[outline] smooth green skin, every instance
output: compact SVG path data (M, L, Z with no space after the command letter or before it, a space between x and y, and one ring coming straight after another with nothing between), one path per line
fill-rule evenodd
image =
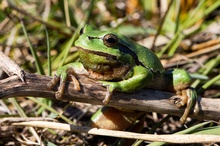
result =
M163 82L164 86L166 80L172 80L171 84L175 87L178 86L186 86L188 87L191 82L191 78L189 74L184 70L180 69L176 69L171 72L165 72L165 71L160 61L156 55L150 50L145 47L138 44L126 37L122 35L113 33L113 32L95 30L92 26L86 25L83 32L75 43L75 46L91 51L89 52L81 52L87 54L84 56L91 56L92 59L82 64L85 66L90 62L90 66L94 66L98 64L107 64L113 62L104 56L109 56L107 55L115 56L117 60L123 64L128 64L132 66L132 68L128 74L133 74L125 79L120 79L122 80L117 82L107 81L100 81L104 86L108 86L110 92L116 89L123 92L131 92L145 87L149 88L158 89L158 88L163 90L163 87L158 87L151 84L152 84L159 82L157 81ZM107 34L115 34L118 38L118 45L113 47L109 47L104 44L102 38ZM120 51L120 45L124 45L131 50L138 56L138 60L145 66L137 65L134 59L127 53ZM94 54L103 53L103 56L97 55L92 54L92 51ZM171 74L172 76L170 79L166 74ZM89 37L93 37L98 39L89 39ZM187 87L182 87L181 91ZM96 70L95 66L92 70Z
M67 73L70 68L74 73L79 74L85 74L89 76L88 70L100 73L107 72L113 68L117 66L129 65L130 67L129 71L123 76L121 76L115 81L114 79L108 80L101 78L99 81L102 85L107 87L108 91L107 97L108 99L104 102L107 104L110 98L111 93L115 90L118 90L124 92L132 92L139 89L144 88L149 88L157 90L163 90L175 92L180 91L186 90L188 95L190 95L187 100L187 103L180 103L179 106L187 104L187 108L182 118L184 123L190 111L194 108L196 101L196 93L190 89L188 90L191 79L190 75L184 70L180 69L175 69L172 71L165 72L165 71L160 61L156 55L150 50L145 47L138 44L134 42L125 36L106 31L99 31L88 25L86 25L83 29L82 33L76 41L74 45L79 48L81 63L72 63L62 67L57 71L57 76L59 76L64 83L66 81ZM109 45L104 44L103 39L106 34L114 34L118 39L118 43L115 45L110 47ZM58 90L58 93L61 97L63 91ZM133 57L128 51L128 50L133 53Z
M150 50L132 41L126 37L122 35L120 35L110 32L96 30L87 24L84 28L84 32L83 32L75 43L75 46L94 52L94 53L99 52L103 53L107 55L115 56L117 60L118 60L124 64L129 64L133 67L131 71L133 75L127 79L126 80L122 80L118 82L105 81L101 81L102 85L107 86L109 90L109 92L111 92L116 89L121 91L124 92L131 92L142 88L146 86L148 81L150 83L152 79L153 81L153 72L164 72L164 69L160 61L154 53ZM109 47L104 44L102 38L107 34L113 34L117 36L118 38L118 45L117 45L113 47ZM139 65L136 65L134 60L130 55L123 52L119 50L119 44L126 46L131 50L137 55L139 61L144 64L144 67ZM107 64L111 62L105 57L97 55L92 57L94 59L89 61L95 64ZM89 39L89 37L95 37L100 39ZM89 56L88 52L84 52L88 54Z
M134 66L136 65L134 61L131 57L119 50L120 44L126 46L131 50L137 55L139 61L144 64L145 68L147 68L154 71L164 72L164 69L160 61L156 55L150 50L140 45L126 37L122 35L113 33L113 32L95 30L95 29L88 25L86 25L83 30L85 30L84 31L76 41L75 46L83 48L87 50L93 51L96 52L101 52L108 55L116 56L118 60L122 61L122 62L131 64ZM118 45L117 45L113 47L109 47L103 44L103 40L101 39L107 34L113 34L118 37ZM99 62L107 62L109 61L105 59L107 58L103 58L103 60ZM96 37L100 39L90 39L87 37ZM101 57L99 56L98 56L92 61L96 62L97 58Z

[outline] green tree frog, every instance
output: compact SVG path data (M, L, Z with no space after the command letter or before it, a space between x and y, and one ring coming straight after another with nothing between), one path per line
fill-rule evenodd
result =
M97 81L107 88L106 98L102 101L107 105L114 90L116 90L123 92L132 92L144 88L148 88L158 90L170 91L182 95L180 99L175 103L179 107L187 105L184 113L180 120L184 123L188 115L192 111L199 111L196 105L197 101L197 95L194 90L189 87L191 81L191 77L185 70L179 69L175 69L171 71L165 71L159 59L152 51L145 47L136 43L128 38L122 35L107 31L99 31L88 25L86 25L81 29L79 38L75 41L75 45L78 49L79 53L80 62L76 62L68 64L58 69L56 76L48 83L48 87L53 88L60 80L60 85L56 94L56 99L61 99L63 94L67 76L70 75L75 83L76 90L80 89L79 84L73 74L82 74Z

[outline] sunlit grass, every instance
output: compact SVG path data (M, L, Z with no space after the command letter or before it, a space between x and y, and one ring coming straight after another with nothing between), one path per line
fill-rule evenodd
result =
M111 0L105 1L96 0L86 1L68 1L64 0L56 1L45 1L9 0L3 0L0 4L1 11L0 12L0 49L2 50L20 65L23 69L33 73L52 76L59 67L71 62L79 61L77 49L74 46L74 41L78 38L80 29L86 24L92 25L98 29L114 31L125 35L138 42L150 43L157 55L166 62L172 64L172 58L184 57L175 61L173 67L182 67L191 71L197 78L192 86L198 90L200 96L204 96L202 92L209 92L210 88L216 91L216 85L218 88L219 76L219 49L215 52L208 52L201 55L195 54L187 58L187 54L198 53L190 48L194 45L192 41L195 36L205 30L212 24L219 20L219 16L215 12L220 6L220 1L210 0L191 1L189 0L184 3L180 0L175 1L163 0L165 1L145 0L141 0L134 3L130 0L120 2L116 2ZM15 110L19 113L17 116L25 117L26 116L47 116L54 115L55 118L59 117L63 121L70 123L76 123L70 120L68 116L64 115L65 109L61 112L56 111L57 105L48 100L37 99L30 97L29 99L35 111L26 114L19 104L24 103L26 99L17 101L12 99ZM219 131L219 127L214 126L203 123L193 122L189 125L193 127L181 131L177 125L175 131L191 133L192 128L200 129L199 133L204 133L213 134L213 132ZM159 41L159 35L168 39L165 43L158 45L157 43L153 44L155 37L150 41L144 42L144 40L157 35L155 42ZM192 42L185 51L181 47L185 40ZM163 117L159 126L167 123L169 118L163 121ZM3 100L10 110L10 105L8 100ZM158 127L152 130L152 134L157 132ZM219 94L215 92L214 97L219 97ZM128 7L132 3L135 7ZM181 64L177 61L186 61ZM208 77L202 79L198 76ZM207 58L201 61L202 57ZM204 124L208 128L203 128ZM171 129L169 132L174 133ZM159 123L159 119L158 121L154 123Z

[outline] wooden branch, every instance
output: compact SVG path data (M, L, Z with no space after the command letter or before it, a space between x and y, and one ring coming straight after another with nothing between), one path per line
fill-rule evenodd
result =
M55 91L57 91L58 85L52 90L47 87L47 83L52 79L47 76L38 75L36 74L26 73L13 61L2 52L0 50L0 66L10 77L0 81L0 99L12 97L27 96L41 97L55 99ZM165 114L180 116L183 114L184 108L178 108L168 99L178 97L178 96L172 93L165 92L152 90L143 89L134 93L114 93L108 105L109 106L121 108L129 110L134 110L150 112L155 112ZM77 76L81 86L81 90L79 91L74 90L73 86L75 86L70 82L67 83L64 95L62 101L72 101L103 105L102 101L106 94L106 88L105 88L94 81L84 76ZM193 118L201 119L202 120L206 119L211 120L220 120L220 99L199 98L199 105L201 110L197 116L189 115Z
M150 90L146 89L142 89L134 93L123 93L115 92L112 97L108 105L108 106L124 108L124 109L144 111L149 112L157 112L157 113L173 115L180 116L183 114L184 108L178 108L171 102L170 102L169 98L178 96L172 93ZM36 74L26 73L25 76L25 82L21 81L18 76L11 76L3 80L0 80L0 99L12 97L28 96L41 97L55 99L55 91L57 91L58 85L52 90L47 87L47 83L51 80L51 77ZM79 81L81 85L81 90L76 92L73 88L73 84L70 82L67 83L64 95L63 101L73 101L86 103L103 105L102 101L104 98L106 93L106 89L92 80L84 76L79 76ZM210 120L220 120L220 99L199 98L199 105L201 110L197 116L190 115L190 117L203 120L205 119Z

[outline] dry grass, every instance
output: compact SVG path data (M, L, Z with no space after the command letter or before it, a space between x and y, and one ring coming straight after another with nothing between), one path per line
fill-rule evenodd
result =
M72 45L78 35L78 30L85 24L90 24L100 29L110 30L121 33L146 46L153 50L160 58L165 68L185 68L195 79L192 85L198 92L201 97L206 98L220 98L220 82L219 78L220 66L220 54L219 37L220 31L219 10L220 2L212 0L202 1L184 0L168 2L170 1L160 0L136 1L132 0L116 1L63 1L54 0L36 1L30 0L26 1L22 0L4 0L0 2L0 49L19 65L23 69L33 73L49 75L53 74L58 67L70 62L74 62L79 58L76 49ZM23 97L14 99L6 99L0 101L0 113L1 118L10 117L48 117L53 118L60 122L69 122L81 126L87 125L91 116L101 106L78 103L68 103L57 101L52 101L41 98L35 101L31 98ZM11 127L1 127L0 142L1 145L12 144L23 145L44 143L46 145L52 144L61 145L99 145L110 144L114 142L116 138L112 138L101 136L93 136L77 132L72 132L61 130L54 130L45 128ZM189 129L181 125L178 117L169 117L155 113L147 113L145 119L145 126L141 133L173 134L173 133ZM191 127L203 123L194 119L188 119L186 126ZM218 123L210 123L199 127L201 131L204 127L215 129ZM0 77L5 79L5 74L0 70ZM65 116L68 121L59 115ZM142 144L147 144L145 140ZM25 31L28 33L25 37ZM30 41L30 43L27 39L27 35Z

